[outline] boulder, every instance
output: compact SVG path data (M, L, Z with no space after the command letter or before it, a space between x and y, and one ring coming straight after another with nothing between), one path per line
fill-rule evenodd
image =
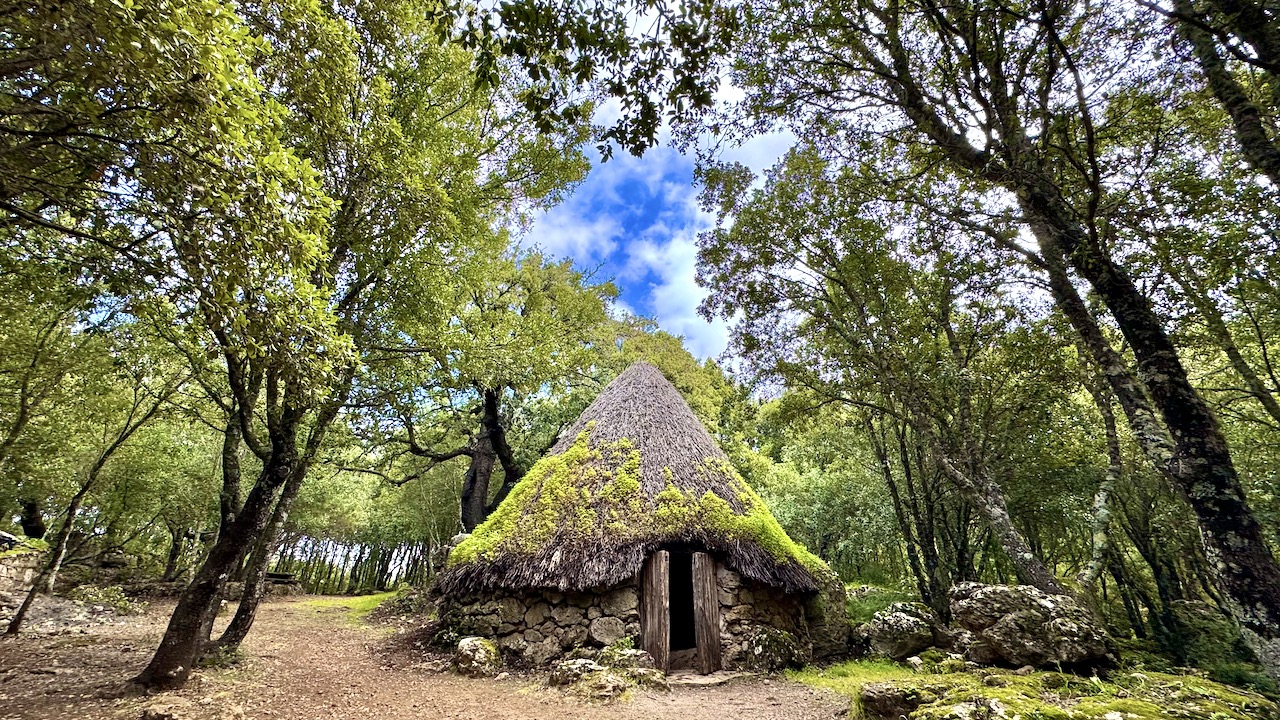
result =
M950 597L952 615L958 624L972 635L963 651L967 659L982 664L997 662L1016 667L1033 666L1099 667L1114 664L1108 637L1090 613L1069 596L1053 596L1029 586L984 585L977 583L963 583L952 589Z
M474 636L462 638L458 643L454 657L454 667L457 672L473 677L492 677L497 675L501 665L501 659L497 645L489 639Z
M652 669L656 666L653 657L647 652L643 650L611 646L605 648L598 654L597 661L605 666L615 668L629 668Z
M548 684L558 687L572 684L581 680L589 674L605 670L603 666L590 659L570 659L555 664L548 677Z
M933 612L925 604L898 602L875 614L867 629L871 648L874 653L885 655L895 660L903 660L932 646L935 642L935 629L939 624Z
M846 614L847 597L844 585L833 576L821 579L820 591L806 602L805 609L806 618L813 644L813 655L815 660L829 660L842 659L851 655L851 625Z
M591 621L589 628L589 639L598 644L606 646L614 644L625 636L625 624L617 617L604 616Z
M770 672L791 667L800 667L811 661L812 651L792 633L769 626L760 626L754 630L748 638L742 664L745 668Z

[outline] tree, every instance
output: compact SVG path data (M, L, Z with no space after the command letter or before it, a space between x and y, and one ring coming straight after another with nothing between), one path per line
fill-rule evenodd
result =
M327 433L373 368L396 357L387 351L406 330L447 315L442 299L506 242L493 228L518 213L523 204L551 200L583 165L576 148L584 136L580 127L533 137L506 110L506 99L498 92L477 93L468 54L442 39L422 1L390 0L347 9L301 0L245 9L274 51L258 72L288 113L281 130L282 140L313 169L318 196L312 206L297 204L285 227L225 219L216 227L197 225L175 236L177 267L167 274L189 280L171 300L172 312L193 328L192 337L219 356L230 398L223 410L237 424L231 435L259 459L262 469L180 600L155 656L136 681L150 687L181 685L207 641L219 589L233 568L255 547L238 613L218 643L229 648L239 643L252 625L267 565L292 504L324 446ZM302 244L285 260L267 264L238 255L292 227ZM321 72L301 62L320 48Z
M831 140L833 154L858 150L840 138L888 141L903 152L881 170L889 183L907 183L926 166L938 167L952 180L922 189L961 194L968 202L959 215L988 231L993 243L1021 252L1033 266L1047 274L1055 299L1106 375L1149 457L1192 507L1235 616L1261 647L1280 641L1280 571L1247 500L1218 419L1192 384L1180 354L1153 305L1111 245L1107 221L1124 210L1123 198L1111 188L1130 179L1135 158L1148 158L1165 150L1148 131L1146 107L1178 99L1178 87L1167 82L1139 27L1142 19L1111 9L1050 2L1026 13L986 4L867 3L853 5L747 5L743 10L744 35L733 79L748 90L744 107L752 116L782 119ZM1093 289L1131 348L1137 367L1136 375L1104 338L1073 284L1073 274ZM1019 245L1018 230L1004 222L1026 229L1039 248L1036 254ZM940 196L921 191L915 202L936 205Z
M1012 350L1019 344L1053 354L1054 343L1033 327L1005 334L1005 325L1019 321L1017 308L1003 299L996 258L966 248L964 235L919 222L900 240L874 212L875 180L828 166L814 150L794 150L772 174L763 190L743 196L732 191L749 187L733 170L722 173L721 217L733 216L729 227L710 232L700 240L701 278L713 291L703 306L706 314L734 318L733 346L759 370L831 401L904 422L966 502L983 517L1022 581L1058 595L1066 591L1010 518L1003 492L994 478L1003 448L1055 384L1040 369L1043 358L1028 366L1026 349ZM921 588L923 597L940 601L938 588ZM887 452L882 444L878 454L885 468Z
M522 397L558 391L582 372L599 352L592 344L606 320L605 304L616 292L611 284L590 284L568 261L550 262L537 253L497 259L469 284L457 287L449 303L454 309L444 324L409 329L409 344L398 350L411 357L418 368L410 371L415 382L407 397L396 401L408 451L429 461L426 467L458 457L469 458L461 496L461 525L467 533L481 523L522 477L527 466L520 462L506 434L510 419L502 404L518 403ZM496 464L502 469L502 482L496 493L490 493L490 480ZM415 426L424 410L435 428ZM453 434L467 437L463 445L449 446ZM414 407L415 401L427 398L434 398L427 408ZM549 445L533 453L541 455Z
M46 560L22 604L16 610L5 631L5 635L18 635L30 608L41 591L52 592L58 573L67 554L72 531L76 524L79 512L90 492L95 489L108 464L140 430L152 423L171 407L171 398L179 392L188 379L179 365L176 372L161 359L147 353L144 347L118 347L107 350L119 376L107 380L109 400L93 409L102 426L98 441L85 456L77 486L62 513L63 519ZM117 334L129 337L126 331Z

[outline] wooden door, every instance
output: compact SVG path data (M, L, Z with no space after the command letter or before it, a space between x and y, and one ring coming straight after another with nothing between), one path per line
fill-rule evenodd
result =
M692 565L695 625L698 669L703 675L719 670L721 666L720 613L714 558L705 553L694 553Z
M642 595L642 648L653 657L656 668L664 672L669 672L670 656L670 644L669 553L665 551L657 551L650 557L644 570L641 587Z

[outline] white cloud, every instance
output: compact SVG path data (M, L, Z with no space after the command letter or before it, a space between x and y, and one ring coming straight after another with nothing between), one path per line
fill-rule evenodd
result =
M607 215L589 217L576 200L553 208L535 220L530 230L520 241L522 247L539 249L554 258L572 258L581 267L585 268L603 261L615 251L623 231L621 225L615 217Z

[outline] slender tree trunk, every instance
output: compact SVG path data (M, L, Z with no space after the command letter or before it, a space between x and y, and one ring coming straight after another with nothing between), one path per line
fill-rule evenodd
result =
M277 501L270 520L261 535L250 560L242 594L235 614L216 644L220 649L227 650L238 648L251 629L266 588L266 576L270 561L277 549L292 505L297 496L306 473L305 465L298 467L285 484Z
M56 536L55 543L40 573L34 580L32 585L24 599L7 626L5 634L13 637L19 633L27 615L37 596L43 591L52 593L59 570L66 555L70 537L83 500L91 488L94 477L87 479L68 504L63 521Z
M1085 384L1103 420L1109 467L1094 496L1092 515L1091 550L1090 558L1077 579L1083 592L1090 595L1105 566L1105 558L1109 542L1109 529L1111 522L1109 501L1123 469L1123 462L1116 418L1112 408L1112 395L1086 370Z
M1171 262L1166 264L1166 270L1183 291L1204 322L1211 336L1226 356L1232 367L1244 382L1246 392L1256 400L1273 420L1280 424L1280 405L1272 391L1243 356L1216 303L1203 290L1191 272L1182 272Z
M170 527L171 543L164 570L162 576L162 580L166 582L173 581L177 575L178 565L182 555L185 546L186 528Z

